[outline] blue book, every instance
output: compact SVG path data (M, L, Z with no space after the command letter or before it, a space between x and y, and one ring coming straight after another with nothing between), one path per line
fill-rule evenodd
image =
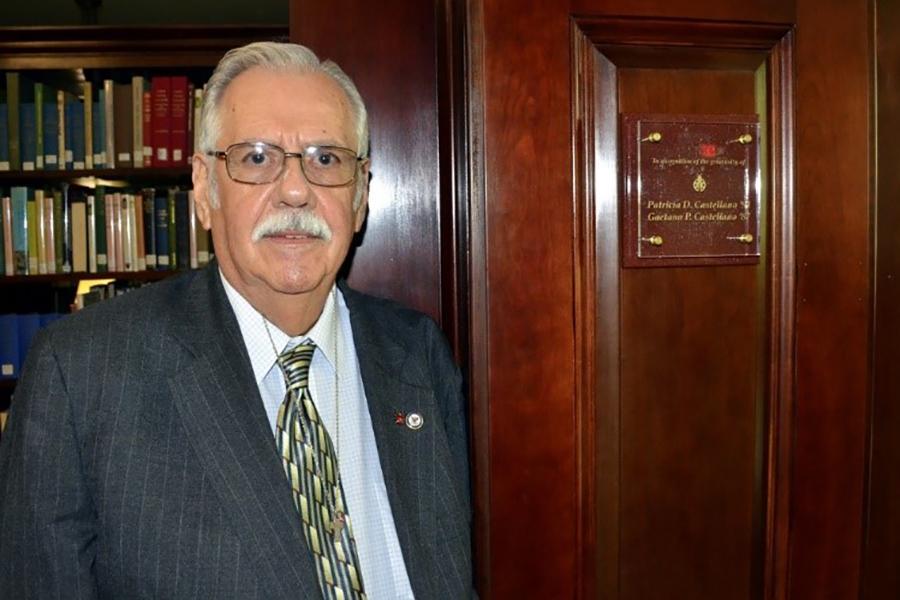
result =
M63 317L63 314L53 312L55 313L50 313L40 314L40 326L45 327L55 321Z
M10 166L8 128L8 105L4 102L0 102L0 171L10 171Z
M157 250L157 270L167 270L172 269L176 266L170 264L170 257L167 249L169 248L169 209L168 196L164 192L155 196L154 201L155 231L156 231L155 242L155 246Z
M86 168L86 162L85 117L83 104L76 100L72 102L72 116L71 120L72 126L72 131L71 144L73 155L73 169L79 170Z
M27 212L28 188L23 186L12 186L10 190L12 213L12 240L15 275L27 274L29 262L28 229L29 225Z
M19 108L20 126L20 151L23 171L33 171L36 167L36 152L37 148L36 135L36 121L35 106L34 102L30 101L21 103Z
M18 379L20 368L18 322L17 314L4 314L0 316L0 379Z
M105 153L104 146L105 134L103 105L105 94L103 90L99 88L98 92L99 100L94 102L92 106L92 129L93 151L93 163L95 168L105 168Z
M60 168L58 163L59 145L59 114L55 103L46 99L42 105L43 117L43 136L44 158L44 168L50 170L57 170Z
M38 313L18 314L18 333L19 355L20 365L24 365L26 357L32 341L40 326L40 316Z

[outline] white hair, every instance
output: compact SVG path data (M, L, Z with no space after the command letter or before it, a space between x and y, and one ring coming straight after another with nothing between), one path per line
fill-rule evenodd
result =
M274 42L255 42L228 51L217 65L204 90L199 123L199 151L205 153L214 151L221 132L221 116L220 105L226 89L240 74L254 67L305 74L321 73L331 78L345 94L349 102L357 139L357 156L367 158L369 149L369 133L366 106L354 83L337 64L329 60L322 61L309 49L299 44ZM209 187L210 201L213 207L218 208L218 192L214 169L209 169ZM353 203L353 209L357 209L368 181L358 180Z

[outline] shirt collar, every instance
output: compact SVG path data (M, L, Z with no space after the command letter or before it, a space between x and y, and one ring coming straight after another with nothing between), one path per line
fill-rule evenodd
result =
M250 359L256 381L258 385L276 363L276 348L279 354L285 349L309 340L314 342L334 370L337 340L335 333L337 328L336 295L340 293L334 284L327 298L321 314L310 330L305 334L293 337L285 333L253 307L228 281L220 269L219 274L229 301L236 316Z

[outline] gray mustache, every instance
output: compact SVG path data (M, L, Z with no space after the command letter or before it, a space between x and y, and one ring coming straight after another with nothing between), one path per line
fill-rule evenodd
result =
M255 227L252 233L252 241L257 242L267 236L281 234L287 232L300 233L309 236L319 238L325 241L331 241L332 232L328 224L319 215L304 209L299 210L281 211L271 214Z

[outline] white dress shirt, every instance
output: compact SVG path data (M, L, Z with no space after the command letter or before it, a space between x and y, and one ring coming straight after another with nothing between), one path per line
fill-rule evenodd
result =
M403 559L387 494L352 334L349 311L339 290L334 286L318 320L306 334L292 338L268 321L233 288L219 271L228 298L236 316L272 430L275 435L277 413L286 393L286 386L276 359L279 352L309 339L317 345L310 369L310 391L319 414L333 441L352 529L356 542L365 591L370 600L389 600L414 598Z

